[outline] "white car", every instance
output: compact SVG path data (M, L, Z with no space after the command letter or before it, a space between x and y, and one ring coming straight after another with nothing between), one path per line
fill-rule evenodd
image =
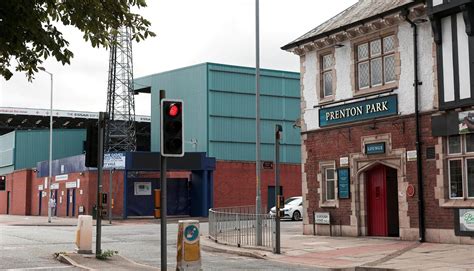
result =
M302 196L297 196L299 197L291 197L287 199L284 203L284 206L282 210L284 211L284 217L282 218L290 218L293 220L301 220L302 216ZM269 213L273 218L276 214L276 207L272 207Z

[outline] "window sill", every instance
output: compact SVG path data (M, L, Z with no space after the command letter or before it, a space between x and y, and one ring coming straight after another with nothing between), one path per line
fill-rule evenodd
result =
M320 208L337 208L337 202L335 201L327 201L325 202L324 202L320 204Z
M474 207L474 199L447 199L441 206L441 207L446 208L451 208L468 207L466 208Z
M383 85L379 86L361 90L356 90L354 96L355 97L379 92L386 91L386 90L398 88L398 82L393 82Z
M325 98L320 98L319 105L323 105L333 102L335 100L335 96L333 94L332 96L324 97Z

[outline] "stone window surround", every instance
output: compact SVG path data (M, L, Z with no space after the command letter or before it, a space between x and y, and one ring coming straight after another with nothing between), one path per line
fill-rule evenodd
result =
M436 163L436 168L438 172L436 176L436 186L434 187L435 199L438 199L439 206L445 208L459 208L461 207L470 208L474 207L474 199L470 198L462 199L449 199L449 181L447 167L447 139L444 137L438 137L438 144L434 146L437 158Z
M401 65L399 45L398 32L398 25L393 27L388 28L360 37L351 40L351 76L352 88L353 96L356 97L360 95L364 95L370 93L385 91L385 90L398 88L400 78L401 70ZM358 85L356 73L357 71L356 67L357 63L357 46L363 43L366 43L379 38L381 39L385 37L390 35L394 35L395 46L394 50L395 60L395 68L396 78L395 82L393 82L374 87L369 88L361 90L358 89Z
M319 197L319 207L324 208L339 208L338 190L337 186L338 180L336 164L336 161L332 160L328 161L320 161L319 164L317 176L317 182L319 183L319 187L317 190ZM334 176L335 180L334 182L335 200L326 200L326 184L325 179L323 173L325 168L333 168L335 172L334 171Z
M366 184L366 172L375 166L380 165L384 165L397 170L398 192L399 220L400 238L404 240L416 240L418 233L418 229L414 229L410 228L410 218L408 215L408 202L405 193L408 183L406 176L406 151L404 148L398 149L392 149L391 134L379 134L381 135L367 136L361 138L362 153L355 153L350 155L351 173L352 182L351 183L351 207L352 213L350 219L353 236L368 236L367 220ZM386 148L386 153L378 155L365 155L365 145L377 142L385 142Z
M334 101L336 96L337 85L336 68L335 47L331 47L329 48L323 49L317 52L317 63L316 68L317 66L316 77L316 86L317 96L319 100L319 104L322 104ZM322 71L322 57L329 54L332 55L333 64L332 67L332 95L325 97L324 96L323 84Z

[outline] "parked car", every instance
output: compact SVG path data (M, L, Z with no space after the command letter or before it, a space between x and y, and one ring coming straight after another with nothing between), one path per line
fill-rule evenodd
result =
M302 196L297 196L299 197L291 197L287 199L284 203L284 206L282 210L284 211L284 217L282 218L290 218L293 220L301 220L302 218L302 200L303 202ZM272 207L269 213L273 218L276 214L276 207Z

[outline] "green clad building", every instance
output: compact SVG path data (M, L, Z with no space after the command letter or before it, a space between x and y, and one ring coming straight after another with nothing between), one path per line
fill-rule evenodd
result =
M135 79L135 90L140 91L151 91L151 151L160 151L159 133L160 125L159 90L166 90L166 97L184 100L185 152L205 152L208 157L216 157L217 165L214 174L214 207L245 205L254 205L256 192L255 185L256 136L255 69L251 68L211 63L205 63L170 71L149 75ZM282 179L283 192L285 196L301 195L301 170L300 166L301 154L300 129L298 127L298 119L300 115L300 80L299 73L284 71L261 69L260 85L261 145L261 161L273 161L275 156L274 149L274 131L276 123L283 126L283 135L281 143ZM273 169L266 167L262 172L262 201L271 206L273 202L266 202L268 194L273 193L274 174Z

